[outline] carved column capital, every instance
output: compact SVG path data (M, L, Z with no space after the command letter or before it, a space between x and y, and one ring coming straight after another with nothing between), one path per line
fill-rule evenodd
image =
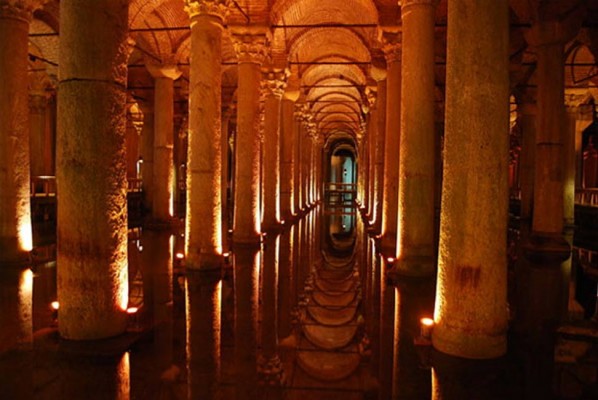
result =
M207 16L219 19L223 23L230 10L231 0L185 0L185 8L191 19L201 16Z
M238 59L238 63L252 63L261 65L264 64L269 57L269 50L270 36L265 32L257 32L249 30L239 29L232 28L233 33L232 37L233 43Z
M41 8L48 0L0 0L0 18L7 18L23 20L23 21L30 22L33 12L37 9Z
M365 88L365 92L366 96L368 107L369 105L369 110L372 110L376 108L377 98L377 87L369 86Z
M178 67L175 63L165 63L159 64L155 63L147 62L146 67L151 76L155 79L164 78L168 78L173 80L177 80L181 75L182 73Z
M272 68L268 69L262 69L262 76L261 87L265 96L275 96L280 100L285 93L285 90L290 72L288 69L281 69Z
M384 28L379 31L379 35L378 39L381 45L381 48L384 54L386 61L388 64L402 61L401 60L402 51L401 44L401 33L398 28Z

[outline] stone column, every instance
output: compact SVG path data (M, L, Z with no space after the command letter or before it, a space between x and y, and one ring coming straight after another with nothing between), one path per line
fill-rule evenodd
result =
M60 80L58 93L57 190L60 194L57 199L58 225L57 229L58 299L60 303L59 332L65 339L80 340L98 339L121 334L126 329L128 298L127 243L127 191L125 146L127 62L131 46L127 43L128 27L128 0L103 0L92 2L74 0L60 3ZM86 30L80 30L83 22Z
M368 200L367 209L367 221L368 225L372 223L374 218L374 211L375 207L374 202L374 195L376 190L375 183L376 144L378 133L378 126L377 121L378 117L377 96L377 87L366 87L366 94L369 105L369 108L367 124L367 147L368 169L366 173L368 177L368 186L366 189L366 196Z
M402 55L401 122L398 207L397 273L413 276L431 276L435 270L434 216L435 152L435 83L434 40L435 0L401 0L402 33Z
M154 120L153 99L150 101L138 103L143 113L143 124L141 134L141 155L143 162L141 168L143 195L144 207L147 211L152 209L153 191L154 145Z
M237 96L237 133L235 143L235 204L233 238L234 258L235 324L235 391L237 400L257 398L257 325L259 302L260 237L261 233L260 224L260 118L259 109L261 72L260 68L266 57L267 36L262 32L251 31L240 28L234 34L234 43L238 58L239 79Z
M538 21L529 32L526 38L536 48L537 60L536 74L538 87L537 96L538 116L537 120L535 169L532 232L529 243L525 244L526 257L541 263L551 263L557 265L569 257L570 247L562 235L564 225L563 220L564 205L563 192L563 140L562 135L565 129L566 116L564 102L564 46L567 41L563 34L563 27L555 19L554 21Z
M277 227L280 223L281 219L280 206L280 189L281 185L280 174L280 144L281 140L280 125L281 101L286 83L287 72L283 70L272 69L265 72L262 81L262 86L265 93L264 150L263 155L264 169L264 178L263 182L264 188L264 192L263 205L264 213L262 217L262 229L266 231Z
M296 167L293 156L296 146L294 125L295 127L294 112L295 102L300 94L298 88L294 87L291 88L287 87L282 101L281 142L280 168L281 172L280 176L281 182L280 192L281 218L286 221L290 220L296 212L294 205L296 194L295 189L295 171Z
M222 267L222 230L221 133L221 73L223 24L230 5L230 0L205 1L187 0L186 4L191 20L191 44L187 176L185 244L187 279L187 295L188 369L189 377L188 394L189 398L219 399L220 370L221 281Z
M29 117L30 127L30 169L32 177L48 175L49 171L46 170L45 155L45 147L48 141L45 137L51 133L47 131L47 119L46 110L48 103L49 95L42 89L29 94L29 107L30 113Z
M382 216L382 227L381 231L382 239L382 251L392 257L396 257L397 218L398 200L399 145L400 137L400 114L401 92L401 48L395 35L387 36L383 50L385 54L387 65L387 90L385 142L383 195Z
M518 103L519 121L522 133L522 147L520 155L520 166L519 171L520 175L521 199L520 218L528 224L531 222L534 187L535 151L536 121L536 107L535 102L522 102Z
M482 0L474 3L464 0L455 0L448 4L448 36L444 175L442 201L435 322L432 338L433 346L439 351L461 357L478 359L499 357L506 352L507 309L506 288L506 245L508 198L508 137L509 107L508 44L508 6L506 1Z
M386 125L387 96L386 69L372 68L371 72L372 76L377 82L377 130L375 150L374 191L374 196L373 201L374 205L374 209L372 229L376 234L380 233L382 217L384 168L385 139Z
M0 265L27 262L32 245L30 205L29 120L28 97L28 43L29 26L33 11L42 4L43 0L30 0L24 1L0 0L0 37L4 38L0 42L0 97L0 169L0 221Z
M153 182L152 221L161 224L169 224L173 222L174 214L174 164L173 160L174 132L174 81L180 77L181 73L175 65L159 65L147 64L147 69L155 80L154 109L154 159Z
M237 123L235 175L235 206L233 239L235 243L259 243L260 227L259 203L260 195L259 181L260 177L260 137L259 133L260 123L259 107L261 74L260 68L266 56L266 36L262 34L241 33L235 36L235 46L239 59L239 74Z
M294 208L294 214L296 215L300 213L302 209L301 204L301 159L300 154L301 156L302 126L302 117L301 104L295 103L293 130L294 145L295 144L293 151L294 167L294 173L293 190L294 194L293 198Z

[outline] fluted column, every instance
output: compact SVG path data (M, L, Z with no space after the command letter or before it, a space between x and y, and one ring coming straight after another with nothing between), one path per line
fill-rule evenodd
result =
M223 25L231 2L227 0L186 0L186 7L191 19L191 46L189 98L189 125L187 169L186 241L185 245L186 267L188 271L187 290L188 373L189 377L188 398L219 399L220 370L221 366L220 353L222 239L222 176L221 103L222 45Z
M398 194L400 129L401 77L401 48L397 37L391 37L387 39L383 48L387 63L387 93L385 142L384 171L382 218L382 251L394 258L396 254Z
M281 220L280 205L280 188L281 184L280 175L280 148L281 136L280 125L281 101L286 83L287 73L283 70L272 69L265 72L262 81L262 87L265 92L264 153L263 151L264 173L264 195L263 202L264 212L262 218L262 230L268 230L274 228L279 225Z
M152 219L156 222L162 224L170 224L174 216L174 165L173 158L174 136L174 80L178 79L181 74L176 65L161 65L147 64L147 69L155 80L154 109L154 158L153 183Z
M434 192L435 174L434 165L435 125L434 121L435 101L434 25L435 15L435 0L401 0L402 33L402 55L401 122L399 169L398 219L397 255L398 253L397 273L413 276L428 276L434 273L435 266L434 219Z
M506 350L507 308L506 289L506 243L508 199L508 183L507 179L509 104L508 47L508 1L483 0L473 3L466 0L453 0L448 6L448 34L445 143L437 291L432 342L438 351L461 357L481 359L502 356Z
M281 141L281 161L280 171L281 169L280 180L281 184L280 189L281 218L289 221L296 212L294 204L296 195L295 189L295 171L296 167L293 155L296 147L295 136L296 136L294 126L295 126L294 113L295 102L300 94L296 87L286 88L282 102Z
M17 1L13 0L0 0L0 77L0 159L0 213L0 265L25 262L32 247L30 204L29 119L28 98L28 41L29 27L34 9L38 8L43 2L42 0Z
M57 190L60 194L57 199L58 225L57 229L58 299L60 303L59 332L64 338L76 340L98 339L118 335L126 329L128 298L127 243L127 193L125 139L125 118L127 71L126 65L130 50L127 40L128 30L128 0L103 0L92 2L73 0L60 2L60 80L58 93ZM86 30L81 30L83 20Z

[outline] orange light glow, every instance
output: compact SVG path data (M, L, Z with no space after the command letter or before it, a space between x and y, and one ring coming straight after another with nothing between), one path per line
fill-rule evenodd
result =
M434 324L434 320L430 318L426 317L420 320L421 324L427 326L433 326Z
M52 303L51 301L50 307L54 310L58 310L59 308L59 302L57 301L53 301Z
M136 314L138 311L139 310L138 307L130 307L126 310L127 314Z
M179 259L179 260L184 258L184 254L182 253L176 253L176 258Z
M390 257L389 257L385 260L390 264L394 263L395 259L396 258Z
M428 339L431 337L431 333L434 325L434 320L430 318L426 317L420 319L420 331L421 337Z

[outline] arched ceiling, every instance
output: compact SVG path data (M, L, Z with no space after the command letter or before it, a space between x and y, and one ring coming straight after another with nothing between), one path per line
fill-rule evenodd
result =
M226 20L227 27L250 25L266 26L270 28L272 63L277 66L290 67L301 93L301 98L311 110L313 119L321 136L338 138L348 136L353 142L361 132L365 116L362 111L367 103L365 87L374 84L371 74L371 64L385 68L378 40L380 31L388 28L396 31L400 23L401 10L398 0L251 0L231 0L230 12ZM188 82L190 42L189 18L185 10L185 0L131 0L129 11L131 37L136 43L129 62L129 85L134 97L143 100L151 99L153 80L145 68L145 63L176 63L184 74L176 84L179 103L184 104ZM528 44L526 33L537 19L553 15L583 13L585 28L569 43L565 71L568 87L596 86L596 71L594 54L598 54L598 36L594 28L598 19L598 0L509 0L511 11L511 73L512 87L519 89L534 85L535 54ZM49 0L42 9L35 12L31 30L32 71L41 70L50 77L58 75L59 0ZM436 74L439 109L441 114L444 89L447 6L447 0L440 0L436 9ZM223 108L228 108L235 97L237 81L236 56L228 30L225 29L223 44Z

